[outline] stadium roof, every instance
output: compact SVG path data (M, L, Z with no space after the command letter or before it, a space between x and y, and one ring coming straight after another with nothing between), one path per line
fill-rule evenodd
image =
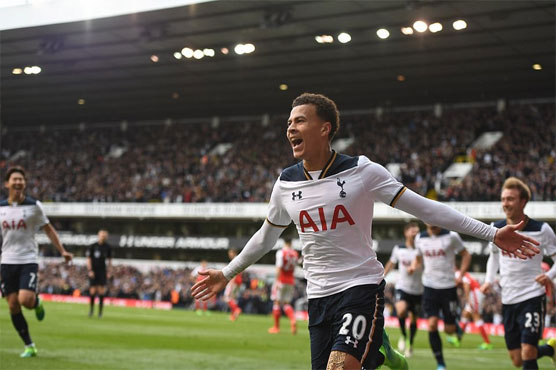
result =
M0 32L0 117L4 125L30 125L215 116L288 112L292 98L305 91L326 93L337 101L341 109L359 109L379 106L442 103L510 98L552 97L555 89L555 2L551 1L367 1L214 1L182 7L93 20L4 31ZM405 35L399 30L419 20L443 23L442 32ZM214 50L214 57L176 59L173 55L185 48ZM234 51L236 43L253 43L255 52L238 56ZM14 69L39 65L40 74L13 74ZM314 40L317 35L333 35L334 43L320 44ZM468 26L459 32L452 28L452 21L464 19ZM337 34L348 31L352 41L345 44L337 42ZM380 27L389 30L390 37L383 40L375 34ZM229 49L227 56L221 53L223 46ZM533 64L540 64L542 70L533 70ZM287 84L287 90L280 90L280 84Z

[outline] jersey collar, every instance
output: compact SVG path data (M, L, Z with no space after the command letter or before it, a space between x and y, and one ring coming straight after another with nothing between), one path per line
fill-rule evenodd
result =
M337 152L333 150L332 149L332 153L329 159L322 169L318 179L321 179L325 177L337 157ZM305 176L307 180L313 180L313 179L308 170L303 166L303 171Z

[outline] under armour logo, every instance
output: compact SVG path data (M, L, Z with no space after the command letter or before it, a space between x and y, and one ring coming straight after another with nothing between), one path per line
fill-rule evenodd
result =
M338 177L337 180L337 185L341 187L341 190L339 194L341 198L345 198L346 196L346 192L344 191L343 186L345 183L345 181L341 181Z
M350 336L347 336L346 339L345 344L352 344L353 346L353 348L357 348L358 342L358 340L356 339L352 341Z
M300 191L296 194L295 192L292 192L292 200L296 200L296 196L297 197L300 199L302 199L302 191Z

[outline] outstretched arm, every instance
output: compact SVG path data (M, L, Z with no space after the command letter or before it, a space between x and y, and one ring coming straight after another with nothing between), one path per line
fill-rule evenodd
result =
M73 254L70 253L66 251L62 244L56 231L53 226L49 223L42 227L42 229L65 260L66 263L70 262L73 258Z
M254 263L271 250L276 243L284 228L273 226L266 220L261 228L253 235L239 255L232 260L223 270L208 270L204 272L199 272L199 275L206 276L206 278L192 286L192 296L196 299L208 300L222 290L233 277Z
M526 259L540 252L538 248L536 248L539 244L536 240L516 232L524 224L508 225L500 229L491 226L467 216L446 205L423 197L408 189L399 197L395 207L413 215L426 223L469 235L482 239L493 242L502 249L513 254L522 259Z

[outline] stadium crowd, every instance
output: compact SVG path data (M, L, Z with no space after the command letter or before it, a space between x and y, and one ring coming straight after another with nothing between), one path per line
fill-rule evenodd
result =
M100 128L84 128L80 130L49 130L31 135L22 135L16 131L7 131L0 154L0 169L16 164L24 166L29 172L28 194L43 201L132 202L259 202L268 200L273 184L281 169L291 164L293 160L284 134L286 126L284 117L273 117L266 126L258 122L222 122L218 124L181 124ZM354 137L354 143L344 151L348 154L365 154L379 164L400 163L400 180L418 193L442 200L475 201L498 201L501 182L510 175L525 179L531 185L534 200L556 200L556 152L550 139L555 137L554 104L523 105L515 104L500 113L494 107L450 109L437 118L431 111L385 113L380 117L373 115L344 115L339 137ZM461 184L448 182L441 173L456 159L462 157L474 163L472 172ZM490 149L479 151L470 150L471 143L484 131L503 131L503 138Z
M195 278L191 276L191 269L154 268L145 273L131 266L119 265L113 267L108 287L108 296L143 300L166 301L171 302L174 307L193 309L194 303L190 290L191 285L195 282ZM43 293L79 296L88 294L89 283L85 266L72 266L56 263L47 263L41 266L39 285L39 291ZM238 304L245 313L260 314L270 314L272 307L270 296L271 283L265 277L251 276L247 275L243 282ZM500 324L502 308L499 290L495 290L492 294L486 295L482 315L485 322ZM307 301L304 281L298 281L292 303L297 311L303 311L307 309ZM388 283L385 290L385 315L395 316L394 299L395 290L394 284ZM228 307L221 295L209 302L209 310L226 311ZM556 310L553 304L548 313L553 319L556 315ZM464 300L462 294L459 299Z
M174 307L193 309L193 300L190 289L195 280L190 269L154 268L142 273L138 268L127 265L113 266L109 277L108 296L122 298L171 302ZM69 265L54 263L46 263L41 266L39 278L39 292L43 293L79 296L88 295L89 282L86 265ZM271 283L264 277L245 275L238 301L238 304L245 313L264 314L270 313L272 309L272 302L270 298ZM297 285L293 303L298 309L303 310L306 303L305 284L301 282ZM209 309L225 311L228 307L221 295L216 299L209 301Z

